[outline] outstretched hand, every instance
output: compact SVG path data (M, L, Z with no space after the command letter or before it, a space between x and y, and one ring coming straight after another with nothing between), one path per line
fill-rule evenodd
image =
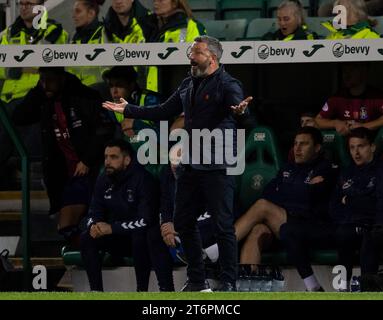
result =
M248 105L253 98L254 97L250 96L248 97L242 101L237 105L233 106L231 106L231 108L235 114L240 115L244 114L246 109L248 106Z
M120 99L120 103L116 103L108 101L105 102L101 105L106 109L114 112L123 113L125 108L128 103L125 99L121 98Z

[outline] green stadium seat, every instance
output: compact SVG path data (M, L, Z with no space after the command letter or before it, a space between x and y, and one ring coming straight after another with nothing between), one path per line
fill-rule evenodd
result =
M284 1L281 0L268 0L267 3L267 16L270 17L276 17L276 14L278 6ZM306 13L306 16L310 14L311 13L310 8L310 0L300 0Z
M277 147L275 135L271 129L266 127L257 127L250 133L246 141L245 150L246 167L244 172L237 183L238 186L237 191L239 203L239 208L240 212L245 212L261 195L265 186L271 179L275 177L282 163L282 159L279 151Z
M231 20L210 20L202 21L205 26L208 35L212 36L220 40L227 41L235 41L239 39L243 39L244 38L247 25L246 19L235 19Z
M66 266L73 265L83 267L83 262L82 260L80 251L72 251L67 248L68 247L63 247L62 250L62 255L64 263ZM132 257L125 257L117 263L112 257L109 253L105 253L100 252L100 256L103 256L103 266L106 267L130 266L134 266Z
M258 19L254 19L249 23L246 34L246 39L258 40L262 39L263 35L267 34L266 33L275 31L277 28L276 23L276 19L274 18L256 18Z
M235 0L237 1L229 0L221 0L221 7L222 17L224 20L233 19L246 19L248 22L255 18L265 17L265 0Z
M217 11L218 7L217 2L216 0L189 0L188 2L192 10L193 14L194 17L200 20L202 19L209 20L215 20L217 16Z
M351 158L347 149L345 138L339 134L334 130L322 130L323 140L323 148L331 153L333 161L338 164L343 168L348 166L351 162Z
M319 37L321 39L325 39L328 34L329 34L329 30L322 26L322 23L330 20L331 22L332 18L333 17L308 17L304 20L306 20L306 26L307 24L309 30L316 33Z

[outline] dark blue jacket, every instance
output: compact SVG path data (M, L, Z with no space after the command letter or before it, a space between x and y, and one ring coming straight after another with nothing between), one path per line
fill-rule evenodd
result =
M158 223L158 200L159 194L158 186L153 176L134 160L118 177L118 178L114 181L104 173L97 180L94 194L89 211L89 216L87 224L88 228L93 224L102 221L112 224L112 234L126 234Z
M279 171L277 175L265 188L263 198L270 201L279 206L285 209L288 215L304 219L323 221L328 220L328 209L331 192L335 183L337 176L338 168L321 156L316 159L308 163L304 164L288 163ZM325 181L315 184L309 184L309 180L317 176L322 176Z
M200 79L188 76L167 101L159 105L150 107L140 107L128 104L124 112L125 118L135 118L151 120L168 120L178 115L183 111L185 114L185 129L191 138L192 129L207 129L211 130L216 129L222 130L227 129L233 129L235 134L237 118L232 111L230 106L239 104L244 99L241 83L232 77L225 71L223 65L220 68L206 78ZM194 168L203 170L220 169L224 169L229 166L225 163L219 164L204 165L192 164ZM236 135L234 141L234 151L236 148Z
M375 224L377 216L383 222L382 218L383 212L383 167L380 161L374 160L368 164L361 166L351 165L343 171L338 180L337 186L331 202L331 215L335 222L341 224L351 223L364 224ZM345 196L345 205L341 202Z

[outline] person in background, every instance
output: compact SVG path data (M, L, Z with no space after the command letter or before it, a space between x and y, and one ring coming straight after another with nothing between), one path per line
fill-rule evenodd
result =
M352 63L342 63L341 68L342 80L343 86L338 93L328 99L320 112L315 119L319 129L335 129L340 135L347 135L353 129L359 127L364 127L372 130L376 130L383 126L383 93L379 90L373 88L368 85L368 77L369 65L364 62L356 62Z
M351 165L342 172L337 183L337 187L331 202L331 214L333 219L337 226L335 234L336 242L338 250L339 263L345 266L347 271L347 283L342 282L342 290L349 290L350 281L355 260L356 253L359 252L359 257L362 275L367 273L376 274L379 266L378 257L378 252L372 238L371 231L373 227L377 222L377 217L383 213L383 167L381 161L374 157L376 147L373 141L373 134L368 128L360 127L353 129L347 137L347 143L353 162Z
M99 21L98 17L100 10L100 5L101 7L106 0L76 0L73 5L72 13L72 17L76 30L76 31L71 40L71 44L101 44L105 43L103 28L103 23ZM73 67L66 69L78 77L84 85L93 86L102 82L102 67L93 67L95 66L87 67L83 66L81 67Z
M101 107L101 98L98 92L82 84L78 78L72 74L65 71L64 67L41 67L39 71L40 79L37 85L28 92L22 103L18 105L13 114L13 119L16 125L27 125L38 122L41 124L41 132L43 144L43 159L44 179L50 203L50 214L59 213L58 220L58 232L75 247L78 245L80 231L79 224L81 219L87 212L93 188L94 181L99 172L102 161L102 152L103 145L109 136L107 131L103 126L100 115L103 111Z
M193 42L196 37L202 35L206 34L205 27L199 22L193 18L192 12L186 0L153 0L153 9L154 13L147 15L140 20L143 30L146 42L161 42L166 43ZM146 85L146 89L156 92L161 92L163 91L161 87L163 81L165 81L165 75L161 75L161 68L155 66L151 66L147 68Z
M310 31L305 23L304 10L302 5L299 1L285 0L278 6L277 13L277 20L279 28L276 32L269 32L265 34L262 38L262 40L281 40L285 41L294 40L312 40L317 38L316 34Z
M328 21L321 24L331 32L325 39L331 40L340 39L379 39L380 35L374 31L373 27L374 27L375 22L369 19L365 2L364 0L338 0L334 2L334 6L341 5L345 7L347 11L347 29L335 29L331 21Z
M38 14L33 12L34 7L40 5L44 5L45 0L21 0L19 3L19 15L13 23L0 33L0 46L15 45L58 44L64 44L68 42L68 34L58 22L48 18L47 12L44 14L39 22L40 25L46 23L46 29L40 28L36 30L32 23ZM12 117L12 114L17 105L21 102L29 90L36 86L39 80L38 68L33 67L15 68L17 67L8 68L0 67L0 97L9 116ZM42 148L40 135L39 133L40 129L38 125L29 126L18 129L25 143L29 155L37 158L41 158ZM4 180L9 170L7 164L8 161L14 151L14 146L8 134L0 124L0 180Z

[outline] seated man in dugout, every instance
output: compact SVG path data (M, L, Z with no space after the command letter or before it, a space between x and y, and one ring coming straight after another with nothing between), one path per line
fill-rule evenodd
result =
M236 221L235 226L237 241L243 241L239 263L256 265L261 263L261 252L266 242L275 236L279 239L281 226L291 220L297 221L316 220L321 220L328 211L328 206L331 190L337 175L337 168L324 158L322 150L323 139L320 131L313 127L303 127L296 133L294 144L294 163L288 163L279 171L277 175L265 188L262 198L256 201L252 207ZM309 290L316 289L309 286Z
M360 127L364 127L371 130L376 130L383 126L383 93L379 90L373 88L368 85L368 77L369 65L363 62L343 63L341 67L342 80L343 86L339 92L327 100L321 111L316 117L316 121L318 125L319 129L333 129L342 135L350 134L350 130Z
M374 243L373 236L376 229L376 225L383 212L383 169L382 162L374 157L376 147L373 141L372 133L367 128L358 128L353 130L347 138L348 146L353 162L351 165L342 172L339 178L335 192L331 202L330 211L332 217L337 226L335 235L339 259L339 264L346 266L347 276L347 282L343 280L341 287L342 291L348 291L350 288L350 281L352 274L352 270L355 260L356 253L358 250L362 276L366 274L376 274L379 266L378 259L378 252Z

